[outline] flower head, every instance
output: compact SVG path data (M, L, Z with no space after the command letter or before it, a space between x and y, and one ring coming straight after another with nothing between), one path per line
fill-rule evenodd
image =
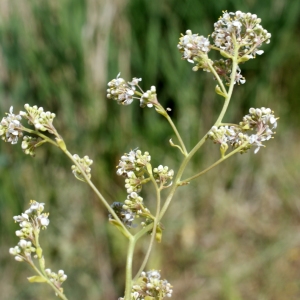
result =
M16 231L16 235L20 238L18 245L13 248L9 248L9 253L13 255L17 261L31 261L31 254L36 252L36 235L38 235L41 229L46 229L50 222L48 218L49 213L44 213L44 203L40 203L33 200L31 200L29 209L20 215L12 217L16 223L19 223L20 229Z
M87 156L83 156L85 157L81 158L76 154L74 154L73 157L75 160L80 166L80 168L76 165L72 165L71 170L72 168L72 172L77 179L83 181L85 181L85 179L83 175L83 171L88 178L91 178L91 170L90 166L92 165L93 161Z
M166 280L162 280L161 277L160 272L156 270L152 270L147 272L142 272L135 285L133 285L131 294L132 300L136 300L155 299L163 299L167 297L171 297L173 292L173 288L171 284Z
M55 114L50 112L50 111L45 112L43 108L44 107L31 106L29 104L25 104L24 107L26 111L27 112L21 111L20 110L20 115L27 119L29 124L34 125L36 130L44 131L48 131L49 133L57 135L57 132L55 128L52 123L56 115Z
M127 198L124 202L123 209L130 209L136 216L137 217L144 217L148 218L150 216L150 212L148 208L146 208L143 202L143 198L139 196L136 192L130 192L132 193L128 194Z
M123 203L119 202L114 202L111 206L117 215L124 225L130 228L132 227L132 222L134 221L135 217L135 213L130 210L129 208L125 208L123 207ZM109 215L109 219L113 219L113 217L110 213Z
M251 145L257 146L255 153L259 152L260 147L263 146L262 142L266 141L272 138L275 133L274 131L277 127L277 119L279 119L274 116L274 112L269 108L262 107L262 108L249 108L249 114L243 117L243 121L239 125L244 129L255 130L257 134L252 134L249 140Z
M208 39L203 36L198 36L198 34L193 34L191 30L187 30L186 35L182 35L179 40L177 47L182 54L182 59L184 59L191 63L194 63L194 59L197 58L201 58L202 54L206 55L210 50L210 43Z
M139 79L134 78L131 83L127 83L123 78L120 78L120 74L119 72L116 79L111 80L108 84L109 89L107 91L107 98L114 100L115 100L120 104L127 105L131 104L134 98L133 96L134 96L136 88L135 87L138 83Z
M52 271L48 268L44 270L46 271L45 272L48 277L53 284L61 291L63 291L63 289L61 287L62 283L67 280L67 275L65 274L63 270L60 270L56 273Z
M142 188L142 184L146 182L143 180L145 179L144 174L147 170L147 165L150 163L151 157L147 151L143 153L138 149L136 150L132 150L128 153L125 153L121 158L117 167L117 175L125 177L125 188L127 189L127 193L135 192L139 193Z
M154 177L158 183L161 183L163 187L170 179L171 181L174 175L174 171L166 166L159 165L158 167L153 169L153 173Z
M144 152L144 155L140 150L136 149L137 150L132 150L128 153L125 153L121 158L117 167L118 168L117 173L117 175L122 176L128 177L128 173L132 171L136 174L144 173L146 165L150 162L151 158L151 157L148 152Z
M21 146L24 153L26 154L34 157L35 155L35 151L38 144L41 140L40 138L36 138L28 136L24 136L23 139Z
M243 117L243 121L238 124L240 125L226 126L220 126L218 127L214 126L208 134L208 138L212 139L216 143L220 144L220 149L223 156L227 149L229 144L235 148L237 148L244 144L244 147L239 151L242 153L246 152L250 148L253 146L256 146L255 153L259 151L260 147L264 146L262 142L269 140L275 134L274 130L277 126L277 119L274 115L274 112L269 108L261 107L263 108L250 108L249 113Z
M233 12L229 12L229 13L225 11L219 19L214 25L214 31L211 36L213 40L216 47L226 52L230 55L234 54L235 43L237 42L239 47L239 58L247 55L247 59L252 58L263 53L263 51L257 49L264 43L270 43L271 34L260 25L261 19L257 17L257 15L249 13L244 13L240 11Z
M21 115L17 115L13 114L13 108L11 105L9 112L6 117L3 118L0 124L0 134L5 142L8 142L12 144L16 144L19 138L23 136L22 130L22 126L20 122L21 118L22 119Z
M120 78L120 72L117 76L117 78L112 80L108 83L107 96L108 99L116 100L118 104L127 105L131 104L135 98L140 101L140 105L142 108L147 107L153 107L153 105L157 103L156 94L156 89L154 85L148 91L144 92L139 85L139 82L143 79L134 77L131 82L127 82L122 78ZM136 90L138 87L139 91Z

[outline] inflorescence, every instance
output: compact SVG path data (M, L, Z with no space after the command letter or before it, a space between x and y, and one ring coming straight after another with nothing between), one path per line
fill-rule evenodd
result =
M160 272L156 270L152 270L147 272L142 272L136 284L133 285L132 290L132 300L137 300L154 299L163 299L166 297L171 297L173 292L172 288L173 288L171 284L166 280L162 280L161 277Z
M108 99L116 100L118 104L127 105L132 103L134 99L139 99L141 107L151 107L157 103L156 96L156 89L154 85L148 91L144 92L139 85L139 81L143 80L140 78L133 78L131 82L127 82L122 78L120 78L120 72L115 80L114 79L108 83L107 96ZM139 92L135 89L137 88L141 91Z
M125 177L125 187L128 193L127 198L124 203L118 202L114 202L111 206L125 226L130 228L134 226L131 225L135 218L144 218L146 219L140 223L144 227L153 222L155 217L151 214L149 209L144 205L143 198L137 194L142 191L142 186L151 180L150 177L151 174L161 189L169 187L172 183L171 181L174 175L174 171L166 166L161 165L156 168L152 168L150 163L151 159L150 153L146 152L142 153L139 149L129 151L129 153L125 153L121 158L117 167L117 175ZM109 220L114 217L109 213Z
M12 144L16 144L17 143L19 138L23 137L22 126L20 122L22 118L20 115L17 115L13 114L13 108L11 105L9 112L10 113L6 113L7 117L3 117L1 122L0 125L0 136L1 134L3 140Z
M54 127L52 123L56 115L55 114L50 112L51 111L44 112L44 110L42 107L32 106L32 108L29 104L25 104L24 108L25 108L26 112L20 110L20 114L23 118L27 119L29 124L34 126L36 130L45 131L47 131L52 134L57 135L56 129Z
M250 148L254 146L256 148L254 152L257 153L261 149L259 148L265 146L261 143L268 140L275 134L274 130L277 126L277 119L274 115L270 108L250 108L249 113L243 117L243 121L239 123L239 125L221 126L217 127L215 125L208 134L208 138L212 139L215 143L220 144L220 150L223 157L228 148L228 144L235 148L237 148L243 145L245 146L240 149L240 153L244 153ZM255 131L255 133L251 132Z
M48 218L49 214L43 212L44 208L44 204L32 200L30 204L30 208L20 215L12 218L20 225L21 229L16 231L16 235L20 238L18 245L13 248L9 250L10 254L14 255L17 261L25 261L30 262L32 261L31 254L36 252L36 239L41 229L46 229L50 222Z
M24 106L26 111L20 111L18 115L13 114L13 107L10 107L9 113L6 113L7 116L3 118L0 124L0 135L4 141L12 144L16 144L19 138L24 137L21 146L24 153L35 157L35 149L48 141L46 136L39 133L42 132L47 131L51 134L55 135L57 144L59 146L65 151L67 150L61 137L57 132L53 124L55 114L48 111L46 113L42 107L32 106L25 104ZM91 170L90 166L94 162L87 156L80 158L77 154L73 154L73 158L78 165L72 165L72 171L75 177L81 181L85 181L84 173L89 178L91 178ZM27 119L29 124L34 126L35 130L30 130L24 127L21 123L22 118ZM23 137L23 132L29 132L37 135L36 137L24 135Z
M82 175L85 174L90 180L91 176L91 173L90 175L91 170L90 166L92 165L93 161L87 156L83 156L85 157L81 158L76 154L74 154L72 158L76 161L78 165L73 165L71 166L72 172L76 178L82 181L86 181L84 176Z
M131 300L147 300L154 299L161 300L165 298L171 298L173 291L173 286L166 280L161 279L160 271L156 270L152 270L147 272L142 272L140 276L135 283L132 288L131 295ZM124 300L124 298L120 298L117 300Z
M194 64L193 70L197 71L200 69L209 72L215 71L224 80L226 84L230 84L230 80L232 65L232 60L235 55L238 63L242 63L250 59L254 59L258 55L263 54L263 50L259 49L263 43L270 43L271 34L260 25L261 19L254 14L238 11L234 13L225 11L219 19L214 25L214 32L207 38L193 34L191 30L187 30L185 35L181 36L177 47L182 54L182 59ZM213 61L208 58L208 51L213 50L219 51L222 56L227 58ZM242 76L240 68L238 66L234 81L235 83L242 84L246 82L244 76ZM211 37L212 42L209 41Z
M30 208L20 215L12 217L17 224L18 222L21 229L16 231L16 235L20 240L16 246L9 249L9 253L14 256L16 261L25 262L29 263L30 265L34 265L33 258L38 258L44 260L41 256L42 252L38 242L40 230L46 229L50 222L48 216L49 218L49 213L44 213L44 203L40 203L33 200L31 200L30 204ZM45 269L46 276L59 290L63 290L61 288L62 283L67 279L67 275L65 274L63 270L59 270L58 273L53 272L49 269Z

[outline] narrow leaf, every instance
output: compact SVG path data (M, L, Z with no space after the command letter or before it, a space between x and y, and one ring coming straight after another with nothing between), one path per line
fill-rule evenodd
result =
M46 278L39 276L32 276L27 278L30 283L40 283L47 282Z

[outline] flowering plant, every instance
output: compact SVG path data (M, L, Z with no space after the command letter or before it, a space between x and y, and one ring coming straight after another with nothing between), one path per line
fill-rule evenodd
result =
M161 242L163 230L161 221L175 195L177 188L188 184L236 153L245 153L254 146L256 154L262 146L264 142L272 138L277 124L277 119L270 108L251 108L239 123L224 123L223 119L228 107L235 86L246 83L246 79L241 73L240 65L264 53L260 48L263 43L269 43L271 35L260 25L261 21L255 14L238 12L225 12L214 25L214 30L210 37L199 36L188 29L180 38L177 46L183 58L193 65L193 71L203 70L212 74L216 84L215 92L223 98L224 102L219 116L211 128L192 149L188 150L180 134L168 113L169 109L164 107L158 100L156 88L153 86L145 92L140 85L142 78L134 78L128 82L119 75L108 83L107 98L116 101L121 105L129 105L138 99L142 108L153 108L168 121L177 139L176 144L170 138L170 146L178 148L182 155L182 161L176 172L166 166L152 166L150 153L136 148L122 155L117 168L117 175L124 177L127 197L123 202L110 203L94 185L91 179L91 166L93 162L88 156L81 157L68 151L64 140L53 124L55 114L36 106L25 105L25 110L14 115L12 106L0 124L0 134L5 142L16 144L20 138L23 138L21 146L24 153L34 156L37 148L47 143L54 145L63 151L73 162L71 169L76 179L85 182L90 186L107 209L109 222L119 230L128 240L128 248L126 264L124 296L118 299L133 300L158 300L172 296L173 286L166 280L161 278L160 271L156 270L144 271L155 242ZM49 284L61 299L67 299L61 286L67 278L62 269L55 273L46 267L42 249L39 243L39 233L49 225L49 214L43 212L45 204L31 201L29 209L13 219L22 227L15 234L21 239L17 245L9 250L16 260L26 262L34 269L37 275L28 278L30 282L44 282ZM196 152L209 140L220 146L220 158L210 166L187 178L183 178L184 172L189 162ZM144 259L134 277L133 273L134 250L139 238L150 233L150 241ZM156 210L151 212L141 194L144 184L152 183L156 193ZM209 57L209 52L215 50L224 58L213 60ZM141 219L140 228L134 235L131 229L138 226L136 219ZM166 198L162 199L161 191L165 189L169 190ZM21 123L22 119L27 120L32 129L26 127Z

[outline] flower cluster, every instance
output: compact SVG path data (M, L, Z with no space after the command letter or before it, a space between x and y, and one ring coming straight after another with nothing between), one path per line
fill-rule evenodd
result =
M159 165L158 167L153 169L153 173L154 177L159 184L160 182L162 186L166 184L169 180L172 180L174 175L174 171L172 169L168 170L170 169L166 166Z
M228 85L230 82L230 77L232 70L232 61L229 59L223 60L225 59L219 59L221 60L216 60L213 62L213 66L216 72L220 77L221 78L223 78ZM243 84L247 81L245 79L242 75L239 66L237 66L237 70L234 83Z
M76 178L82 181L85 181L85 179L82 173L84 172L85 175L89 178L91 178L91 173L90 175L91 170L90 166L92 165L93 161L87 156L83 156L85 157L81 158L76 154L74 154L73 157L76 162L80 165L80 169L77 165L73 165L71 166L72 172Z
M22 130L22 126L20 122L20 120L23 118L19 115L17 115L13 114L13 108L11 105L9 112L10 113L6 113L7 116L3 118L0 124L0 134L5 142L8 142L12 144L16 144L19 138L23 136Z
M135 213L131 210L128 208L124 207L123 203L119 202L114 202L111 206L112 208L115 212L124 225L125 225L130 228L132 227L132 222L134 221L135 217ZM112 220L113 218L114 217L110 214L108 215L109 219Z
M187 30L186 35L182 35L179 40L177 47L182 54L182 59L184 59L191 63L194 63L194 59L195 59L207 54L210 50L210 43L208 39L203 36L198 36L198 34L193 34L191 30Z
M54 127L52 123L54 118L55 118L55 114L48 111L44 113L44 109L41 107L38 108L36 105L31 107L29 104L25 104L24 107L26 111L27 112L21 111L20 110L20 115L26 119L27 119L29 124L35 126L35 129L42 131L48 131L49 133L57 135L56 129Z
M145 108L143 107L147 107L146 106L150 108L154 106L152 105L157 102L156 97L157 97L156 92L156 88L155 86L151 86L150 90L148 90L144 93L143 94L140 99L140 107Z
M182 35L179 40L177 47L182 54L182 58L191 63L196 63L192 70L197 71L201 69L208 72L215 72L224 80L226 84L229 84L232 71L232 57L237 54L236 58L238 63L242 63L259 55L263 54L263 50L259 50L262 44L270 42L271 34L260 25L261 19L254 14L238 11L234 12L225 12L214 25L214 30L211 36L213 41L211 45L209 39L197 34L193 34L191 30L186 30L186 35ZM222 56L226 58L225 60L210 60L207 54L211 49L219 51ZM238 66L234 79L234 83L242 84L246 81Z
M242 153L246 152L246 151L253 146L256 146L255 153L259 151L260 147L264 146L262 142L269 140L275 132L273 131L277 126L277 119L270 108L250 108L249 114L243 117L243 121L238 125L224 126L220 126L218 127L214 126L208 134L208 137L216 143L220 144L221 155L224 156L229 144L235 148L237 148L244 145L240 151ZM254 134L247 134L250 132L255 131L257 132Z
M132 222L137 214L138 217L144 213L149 211L143 205L143 198L138 196L138 194L142 189L142 185L148 182L150 180L145 178L145 172L147 172L147 166L150 166L151 157L147 151L143 153L137 149L124 154L121 158L117 167L117 175L125 177L125 187L128 194L125 204L118 202L114 202L111 207L112 207L122 222L128 227L132 227ZM110 214L109 216L110 220L112 217Z
M158 300L163 299L166 297L171 297L173 292L172 288L173 288L171 284L166 280L159 279L161 278L160 272L156 270L152 270L147 272L142 272L139 278L132 288L131 299L134 300L142 300L149 299Z
M63 270L59 270L58 273L56 273L52 271L48 268L49 269L45 269L45 272L48 277L53 284L59 289L61 289L61 286L64 281L66 281L67 277Z
M132 150L128 153L125 153L121 158L117 167L118 168L117 173L117 175L121 176L128 177L128 173L133 172L139 175L144 173L146 169L146 165L151 161L151 157L148 152L144 152L144 155L140 150L136 149L138 150Z
M136 149L129 152L130 153L125 153L121 158L117 167L117 175L125 177L125 185L128 195L124 203L113 204L112 206L122 222L128 227L132 227L132 222L135 217L141 217L145 218L145 222L140 222L143 227L153 222L154 216L150 213L149 209L145 207L143 200L144 199L137 194L142 191L142 186L151 180L150 176L153 174L154 179L159 183L161 188L165 187L169 180L172 180L174 174L174 170L170 170L167 166L164 167L161 165L153 169L150 163L151 157L149 153L147 152L142 153L142 151Z
M146 208L145 207L143 203L143 198L140 196L135 192L130 192L132 193L128 194L127 199L123 202L125 203L123 206L124 209L129 209L138 215L142 215L146 213L148 214L150 213L148 209Z
M131 192L127 197L127 198L124 202L123 209L128 210L133 213L135 217L139 218L140 217L146 218L145 222L141 222L141 225L144 227L149 224L153 222L154 218L154 217L150 212L150 210L146 207L145 206L143 202L143 198L136 193L137 192Z
M151 107L157 102L156 95L156 89L153 85L150 90L144 92L139 85L139 81L143 80L140 78L133 78L131 82L127 82L122 78L120 78L120 72L116 79L111 80L108 84L107 95L108 99L116 100L118 104L127 105L131 104L135 98L136 99L140 100L140 106L143 107L148 106L146 107ZM140 92L136 90L137 86Z
M23 139L21 146L24 153L28 155L35 156L35 150L37 146L41 141L41 139L40 138L36 138L28 136L24 136Z
M260 25L261 19L257 17L257 15L249 13L244 13L240 11L236 11L235 13L231 12L224 12L222 17L214 24L214 31L211 36L213 40L216 47L224 51L230 55L233 55L236 47L238 47L239 52L239 56L242 57L246 55L245 59L247 60L263 53L263 51L258 49L262 44L264 42L268 44L270 42L271 34Z
M252 134L249 139L250 144L257 146L255 152L256 154L263 145L262 142L266 141L272 138L272 135L276 132L272 131L277 128L277 118L275 118L273 111L269 108L261 107L263 108L249 108L249 114L243 117L243 121L239 125L245 130L257 130L256 134Z
M13 219L20 225L21 229L16 231L16 235L20 238L18 245L13 248L9 250L10 254L14 255L17 261L31 261L31 253L36 252L36 237L39 233L40 229L46 229L49 224L48 213L43 213L44 208L44 204L32 200L30 204L30 208L20 215L18 216L14 216Z
M147 164L149 164L151 160L151 157L148 152L144 152L144 154L139 150L132 150L128 153L125 153L121 158L117 167L117 175L125 177L125 186L128 193L135 192L140 192L145 179L144 174L147 169Z

